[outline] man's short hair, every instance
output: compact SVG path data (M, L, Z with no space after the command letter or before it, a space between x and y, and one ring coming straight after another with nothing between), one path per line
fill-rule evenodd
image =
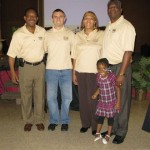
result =
M24 13L24 15L25 17L29 10L30 11L31 10L35 12L35 13L38 18L38 13L37 9L33 8L27 8Z
M52 13L52 17L53 19L53 14L56 12L60 12L64 14L64 18L66 16L64 11L60 9L55 9Z
M118 6L118 8L122 8L121 1L117 0L110 0L107 5L109 9L109 6L112 4L114 4Z

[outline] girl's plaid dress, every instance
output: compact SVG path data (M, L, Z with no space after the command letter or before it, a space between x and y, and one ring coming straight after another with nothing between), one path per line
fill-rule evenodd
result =
M109 72L108 76L106 78L102 78L98 73L97 76L97 84L99 88L100 91L99 96L99 101L97 106L96 115L97 116L103 116L109 118L115 117L114 116L116 112L115 106L117 98L116 97L115 89L116 81L116 77L114 73L110 72Z

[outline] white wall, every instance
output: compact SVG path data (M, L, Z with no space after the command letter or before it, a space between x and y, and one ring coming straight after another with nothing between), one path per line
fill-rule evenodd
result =
M44 25L45 27L49 27L53 25L52 24L51 15L54 10L58 8L63 10L66 14L67 18L66 26L68 26L71 28L76 30L80 26L83 15L86 11L92 11L97 15L99 22L99 26L106 26L109 20L107 13L107 6L108 0L44 0Z

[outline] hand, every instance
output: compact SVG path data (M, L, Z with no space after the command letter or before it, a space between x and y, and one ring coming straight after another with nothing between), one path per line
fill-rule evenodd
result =
M120 109L120 103L117 102L115 106L115 109L118 110Z
M78 85L77 78L76 74L74 72L72 78L74 84L77 85Z
M91 98L94 100L97 98L97 95L94 94L94 96L93 94Z
M124 76L117 76L116 82L119 87L121 87L124 83Z
M17 84L19 83L19 81L18 77L15 72L13 73L11 73L11 77L12 83Z

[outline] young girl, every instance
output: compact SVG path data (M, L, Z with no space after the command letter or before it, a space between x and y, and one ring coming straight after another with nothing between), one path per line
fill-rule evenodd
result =
M120 89L116 84L116 78L115 74L111 72L108 68L109 68L109 63L107 59L105 58L104 58L97 61L97 68L98 72L97 77L97 82L98 88L94 94L92 95L92 99L96 99L99 94L99 101L97 107L96 113L97 119L97 129L94 142L95 141L99 140L101 138L101 134L100 133L104 120L105 117L108 118L108 134L102 140L102 142L106 145L109 140L112 130L113 123L114 121L114 117L115 113L119 111L120 107Z

